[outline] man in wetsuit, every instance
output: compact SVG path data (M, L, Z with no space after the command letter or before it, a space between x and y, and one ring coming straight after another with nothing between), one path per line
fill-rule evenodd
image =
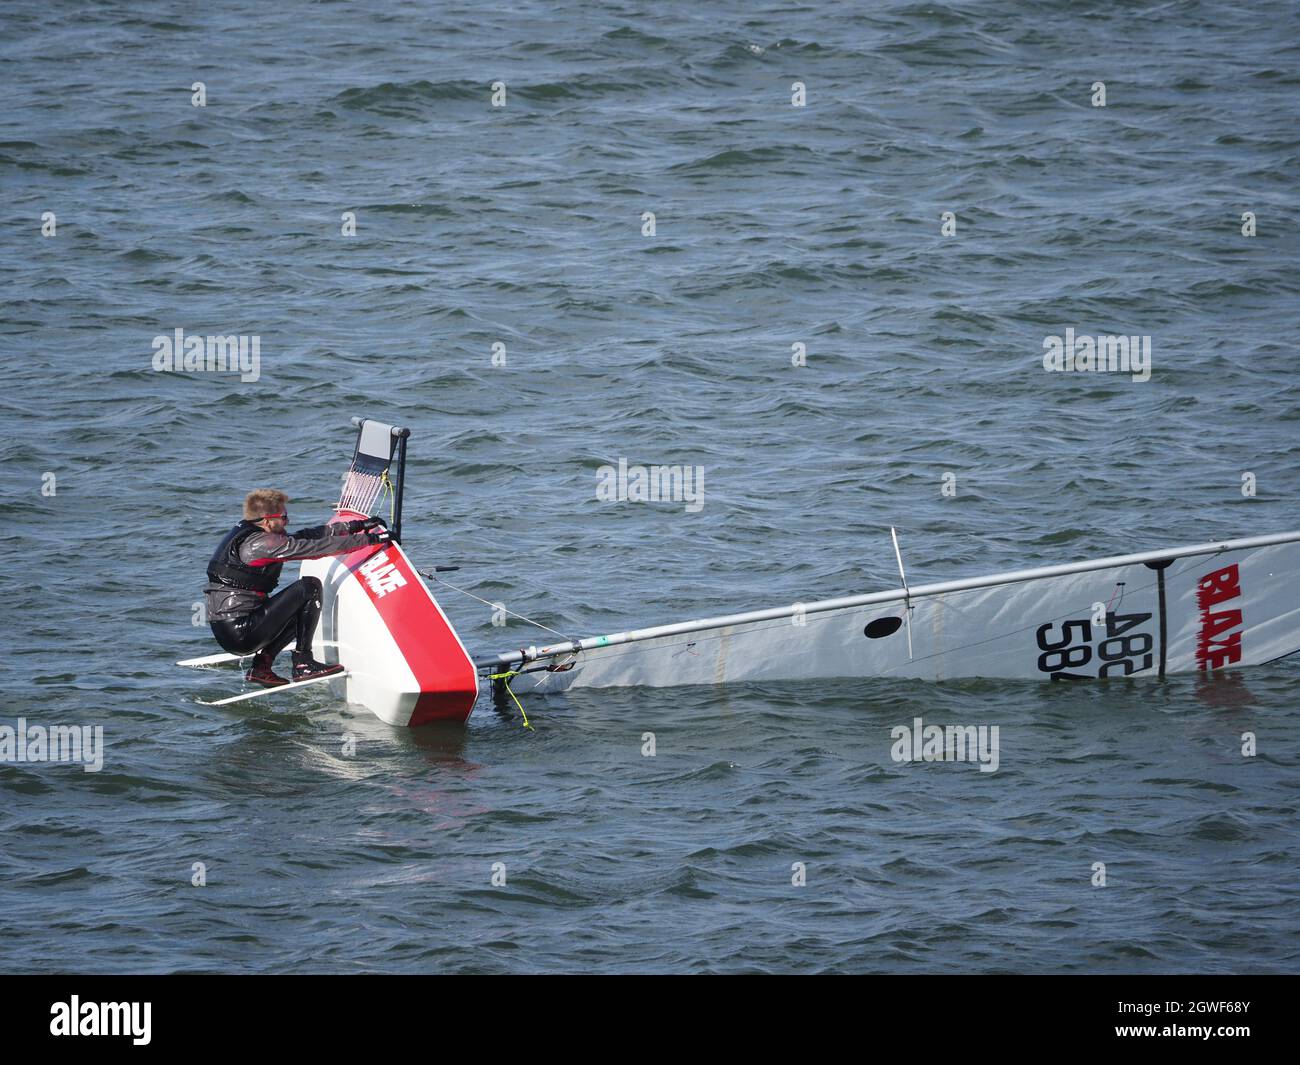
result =
M291 642L296 646L292 654L292 680L297 682L342 672L343 665L326 665L311 658L311 644L321 611L321 581L305 576L272 596L284 562L341 554L390 540L379 517L286 532L288 496L277 490L261 489L248 493L243 506L244 519L224 537L208 564L205 594L209 623L218 643L230 654L255 655L245 679L269 687L290 683L272 671L274 659Z

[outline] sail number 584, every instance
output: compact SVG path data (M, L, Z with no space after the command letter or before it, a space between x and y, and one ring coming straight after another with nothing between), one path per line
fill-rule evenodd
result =
M1128 675L1153 667L1153 639L1150 633L1129 631L1152 618L1150 613L1118 614L1108 612L1106 616L1105 635L1095 649L1100 666L1096 676ZM1091 663L1094 655L1092 622L1090 618L1063 621L1059 638L1051 638L1055 623L1042 624L1037 630L1037 643L1041 653L1038 658L1038 670L1050 675L1052 680L1092 678L1093 674L1072 672Z

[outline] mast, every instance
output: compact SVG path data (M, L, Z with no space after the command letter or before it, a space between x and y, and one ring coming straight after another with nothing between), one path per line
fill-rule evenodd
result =
M391 531L392 537L400 543L401 539L401 531L403 500L405 483L405 474L407 443L410 433L410 429L394 427L392 431L397 440L396 451L397 473L393 512L393 527Z
M893 602L1099 570L1300 541L1300 530L1235 540L1222 541L1004 573L838 598L658 626L537 647L522 648L479 659L475 663L477 668L484 669L554 657L583 651L730 626L787 618L801 611L806 615L860 606Z

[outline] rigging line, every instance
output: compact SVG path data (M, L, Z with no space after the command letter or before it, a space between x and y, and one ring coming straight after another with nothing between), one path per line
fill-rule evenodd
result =
M567 640L573 641L574 637L510 610L502 604L490 602L431 573L421 572L421 576L437 582L485 605L494 610L500 610L527 623L562 637Z

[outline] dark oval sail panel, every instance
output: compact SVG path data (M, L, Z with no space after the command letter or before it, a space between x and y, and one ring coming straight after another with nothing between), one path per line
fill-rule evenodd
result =
M891 635L902 626L903 618L894 616L889 616L876 619L867 624L864 629L864 635L871 639L879 639Z

